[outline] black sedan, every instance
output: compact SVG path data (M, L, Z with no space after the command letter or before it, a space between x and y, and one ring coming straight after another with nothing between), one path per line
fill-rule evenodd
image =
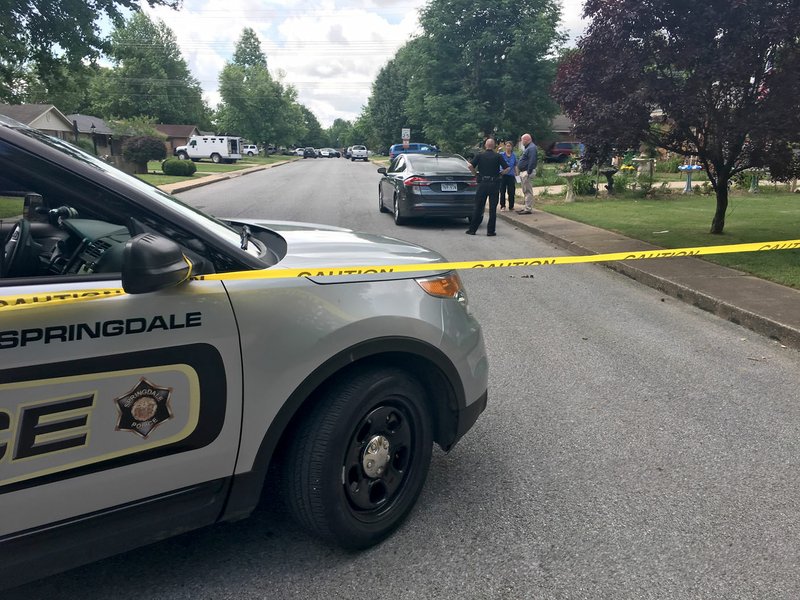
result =
M379 208L380 212L393 212L395 224L402 225L410 218L425 217L442 217L469 218L472 212L477 185L476 178L472 175L464 158L457 155L440 154L436 155L410 154L400 154L392 161L389 168L380 167L377 171L383 175L378 188Z

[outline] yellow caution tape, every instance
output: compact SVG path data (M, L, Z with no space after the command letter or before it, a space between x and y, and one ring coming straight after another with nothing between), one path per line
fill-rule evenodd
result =
M512 267L530 267L550 265L590 263L666 258L692 257L717 254L770 251L792 249L800 249L800 240L786 240L780 241L629 252L623 252L589 255L528 258L391 265L285 269L277 268L192 276L192 280L222 281L363 275L420 272ZM117 288L104 288L0 297L0 311L11 309L77 302L124 295L124 290Z

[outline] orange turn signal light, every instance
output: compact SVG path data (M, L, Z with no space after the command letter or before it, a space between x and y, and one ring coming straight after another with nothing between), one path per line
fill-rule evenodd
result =
M416 281L425 292L435 297L450 298L457 298L463 291L463 285L456 271L452 271L443 275L432 277L416 279Z

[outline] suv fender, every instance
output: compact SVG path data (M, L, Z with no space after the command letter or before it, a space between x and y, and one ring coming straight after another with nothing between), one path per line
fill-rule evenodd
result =
M347 370L362 365L386 362L396 367L405 368L419 378L429 395L432 419L434 423L434 440L444 451L449 451L464 432L459 422L459 413L466 407L466 396L455 366L438 348L413 338L384 337L360 343L333 356L309 375L295 390L281 408L264 435L251 470L235 477L222 519L235 520L248 516L258 504L270 465L280 448L281 441L295 428L297 419L308 412L306 408L315 400L315 394L328 383Z

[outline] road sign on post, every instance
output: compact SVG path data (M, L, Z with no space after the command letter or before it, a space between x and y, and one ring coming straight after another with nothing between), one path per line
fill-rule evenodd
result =
M402 128L401 131L401 139L405 142L406 142L410 140L410 135L411 131L410 128Z

